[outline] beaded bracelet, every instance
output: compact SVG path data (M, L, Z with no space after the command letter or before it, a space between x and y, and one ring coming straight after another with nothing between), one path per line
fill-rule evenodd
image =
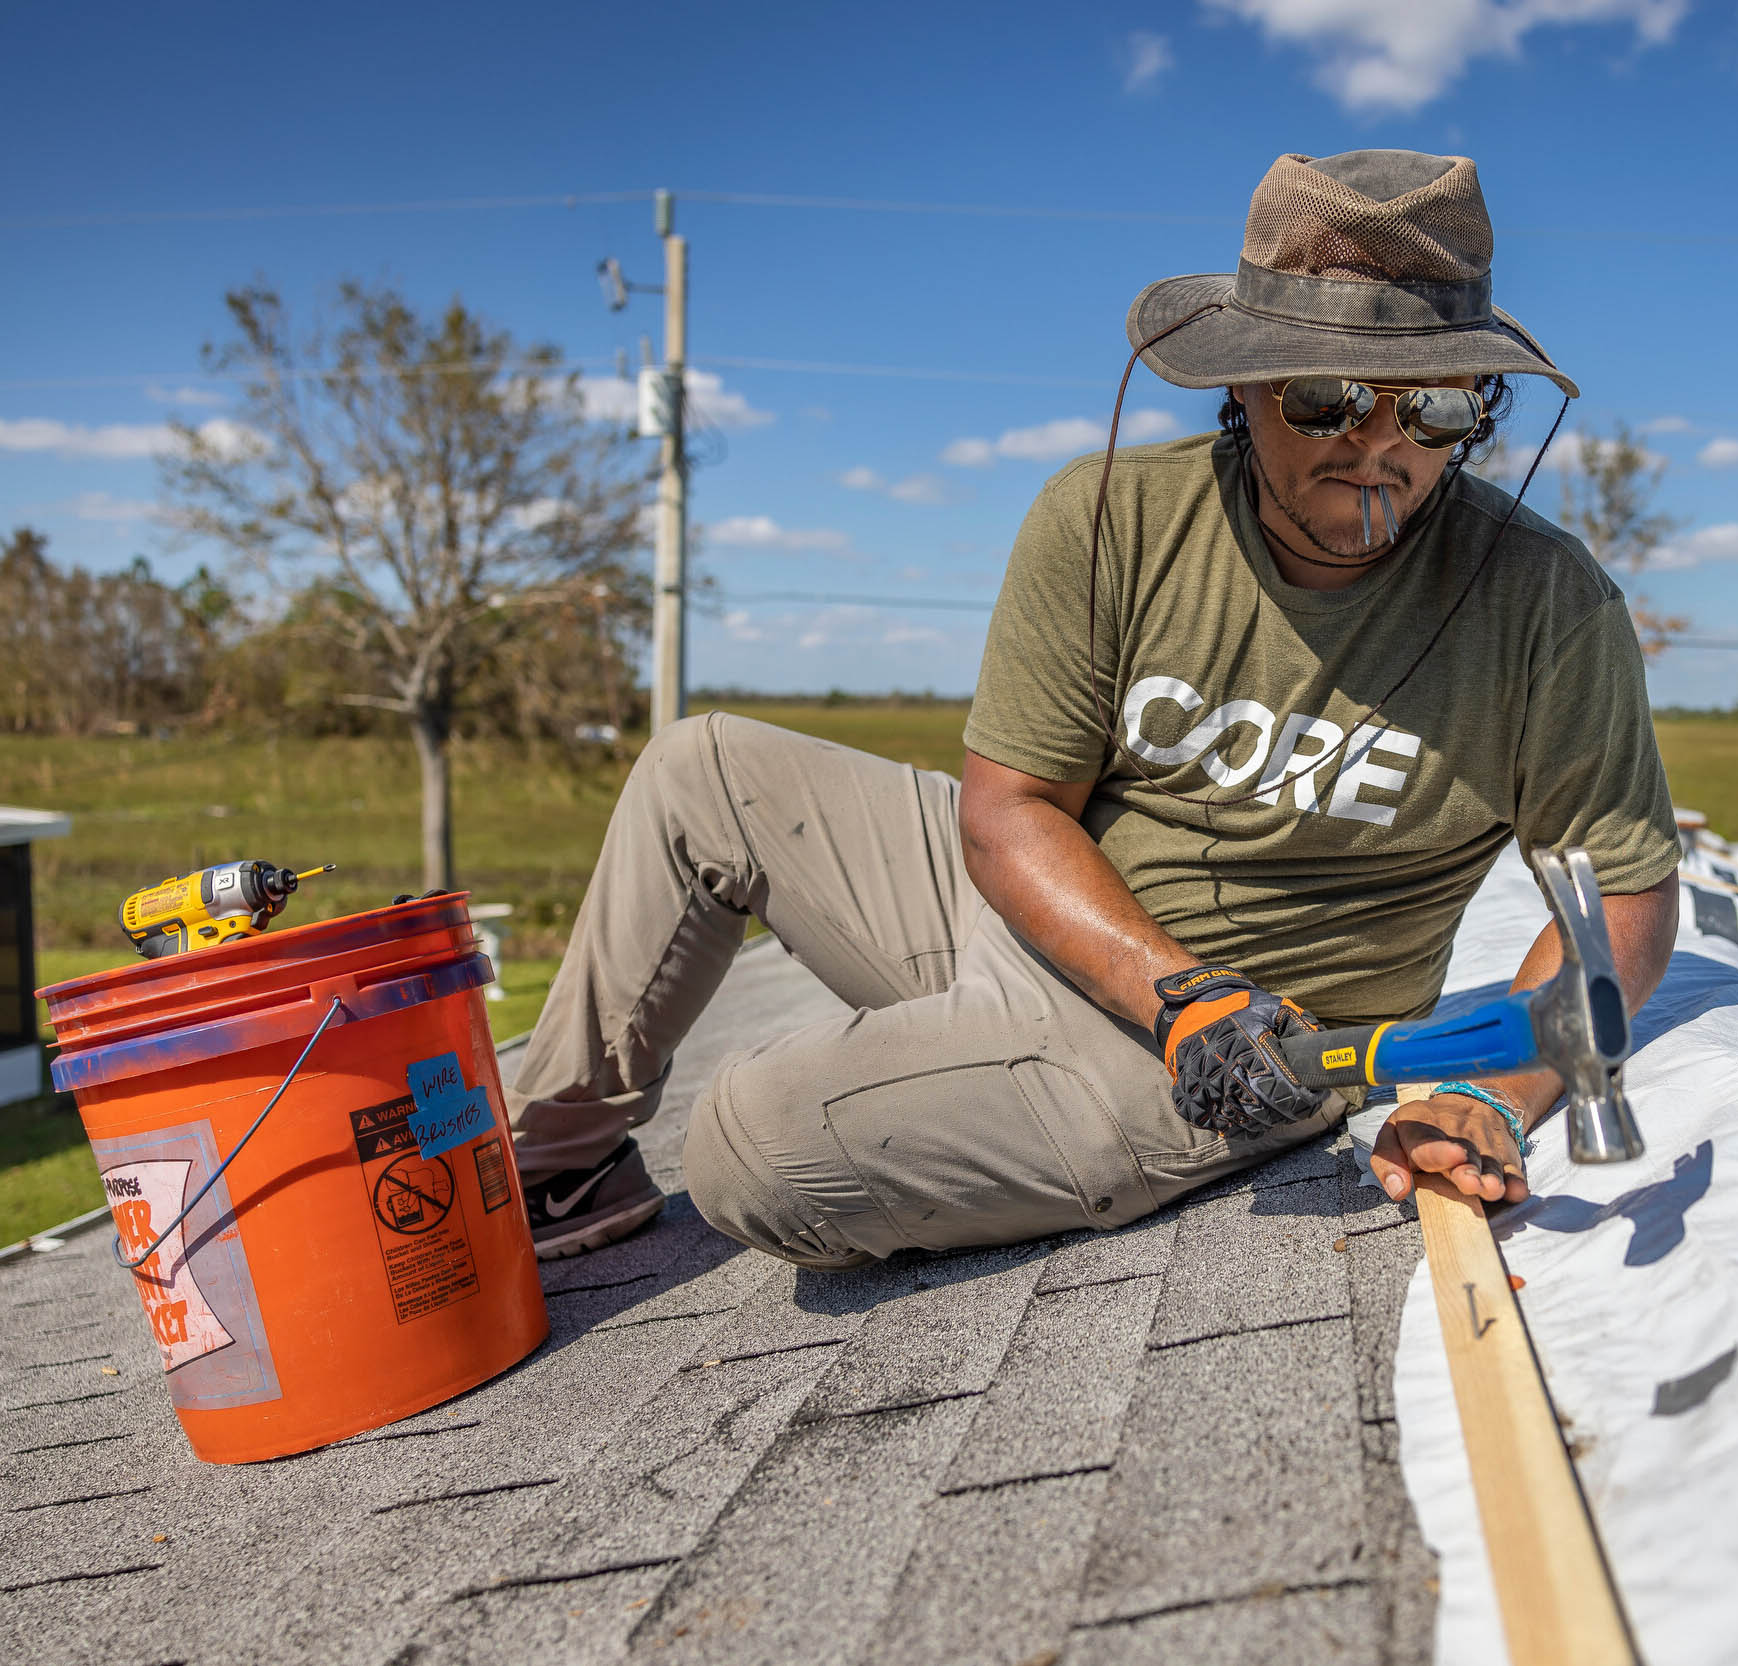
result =
M1525 1130L1516 1110L1492 1093L1468 1081L1457 1080L1438 1083L1432 1092L1436 1094L1460 1094L1479 1100L1498 1111L1509 1128L1518 1150L1523 1157L1527 1155L1529 1146Z

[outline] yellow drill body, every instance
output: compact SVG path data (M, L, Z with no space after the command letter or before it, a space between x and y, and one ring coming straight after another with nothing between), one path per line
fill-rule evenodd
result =
M238 861L209 867L187 876L168 878L127 898L118 912L122 931L145 958L156 958L216 946L263 931L303 880L333 870L331 864L301 873L261 861Z

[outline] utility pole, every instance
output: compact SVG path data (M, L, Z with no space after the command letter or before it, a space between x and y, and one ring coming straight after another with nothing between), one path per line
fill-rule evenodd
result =
M685 619L687 491L687 461L684 442L685 404L687 241L673 232L673 200L669 192L658 191L655 201L656 228L665 246L665 365L667 422L662 435L655 574L651 729L655 732L685 715L686 629Z

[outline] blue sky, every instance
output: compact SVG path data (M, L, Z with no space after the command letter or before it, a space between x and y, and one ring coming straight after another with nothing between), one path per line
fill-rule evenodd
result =
M392 279L429 307L455 294L522 337L551 340L606 385L618 350L662 329L655 299L607 312L592 272L611 253L640 282L662 276L648 193L669 187L692 252L690 349L724 452L694 476L705 569L730 600L693 623L692 680L780 689L970 689L1006 551L1028 502L1054 467L1097 442L1122 367L1127 303L1153 277L1233 267L1250 190L1276 154L1393 145L1475 156L1498 231L1495 291L1583 386L1568 426L1598 433L1626 415L1668 465L1661 503L1684 520L1659 570L1620 580L1709 636L1738 638L1738 409L1734 405L1738 12L1709 0L1195 0L1152 6L605 7L525 4L13 9L0 76L10 138L0 165L0 527L39 525L59 558L112 567L143 551L169 573L187 566L148 517L164 419L225 420L224 385L197 379L200 343L221 331L223 289L262 275L306 318L345 276ZM1656 701L1727 705L1738 699L1738 652L1678 648L1653 669ZM1151 437L1211 426L1213 402L1138 372L1130 399ZM1544 384L1527 383L1513 433L1537 441L1556 407ZM892 607L763 599L789 593L911 599ZM869 202L1018 212L891 212ZM1552 512L1558 481L1545 475L1534 500ZM978 610L915 606L920 597L980 604Z

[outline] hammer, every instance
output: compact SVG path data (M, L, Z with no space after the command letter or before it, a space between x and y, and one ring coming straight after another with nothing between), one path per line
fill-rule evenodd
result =
M1562 938L1562 967L1552 979L1535 990L1510 995L1455 1018L1389 1023L1295 1036L1282 1043L1282 1051L1304 1086L1317 1087L1436 1081L1464 1076L1505 1073L1543 1064L1562 1077L1568 1098L1568 1152L1575 1163L1621 1162L1639 1157L1645 1149L1621 1086L1621 1068L1632 1047L1629 1020L1615 969L1592 862L1585 850L1554 851L1538 847L1530 856Z

